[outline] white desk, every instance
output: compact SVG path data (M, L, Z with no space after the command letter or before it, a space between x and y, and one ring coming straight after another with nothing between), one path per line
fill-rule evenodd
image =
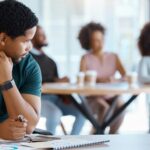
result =
M136 135L132 135L128 134L130 135L94 135L93 138L95 137L97 138L110 140L110 142L109 143L95 146L87 147L78 148L70 149L71 150L150 150L150 135L146 134ZM66 138L74 138L74 136L66 136L62 138L68 139ZM82 136L75 136L78 138L82 140ZM32 148L25 148L27 149L23 149L26 150L32 150ZM40 150L45 150L43 149L42 149Z
M138 135L132 135L128 134L130 135L96 135L99 136L101 138L108 139L111 141L108 144L99 146L91 147L82 148L76 149L78 148L74 149L70 149L73 150L150 150L150 136L149 134L145 135L144 134Z

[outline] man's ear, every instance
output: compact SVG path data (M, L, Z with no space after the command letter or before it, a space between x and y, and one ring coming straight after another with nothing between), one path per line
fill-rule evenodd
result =
M7 35L5 33L1 32L0 35L0 44L1 46L5 46L6 41L7 37Z

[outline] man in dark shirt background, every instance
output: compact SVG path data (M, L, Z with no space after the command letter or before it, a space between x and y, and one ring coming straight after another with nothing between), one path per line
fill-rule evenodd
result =
M81 130L85 120L83 116L71 103L69 104L64 104L60 96L56 95L49 95L51 94L44 95L46 94L42 95L42 114L45 118L46 116L46 124L47 130L48 130L54 134L57 126L60 122L60 119L62 115L71 115L75 116L75 121L72 129L71 134L79 134ZM41 26L38 26L34 37L32 41L33 45L33 48L31 52L32 55L38 63L41 69L42 75L42 83L55 82L69 82L69 78L67 77L59 78L57 68L57 66L55 62L43 52L42 48L45 46L49 45L48 44L45 33Z

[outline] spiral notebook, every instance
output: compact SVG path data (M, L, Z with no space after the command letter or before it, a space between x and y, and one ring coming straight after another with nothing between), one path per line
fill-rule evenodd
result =
M62 138L61 140L57 140L45 142L28 143L23 143L24 146L28 146L34 148L47 148L55 150L59 150L68 149L84 147L97 145L102 144L109 142L109 140L107 139L103 139L99 137L101 136L96 136L92 135L94 136L74 136L73 138L73 136L69 138Z

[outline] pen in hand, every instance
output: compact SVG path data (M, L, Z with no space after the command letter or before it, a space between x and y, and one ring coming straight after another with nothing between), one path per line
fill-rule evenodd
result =
M24 122L24 123L28 121L23 117L25 116L21 115L18 115L16 119L15 120L15 121Z

